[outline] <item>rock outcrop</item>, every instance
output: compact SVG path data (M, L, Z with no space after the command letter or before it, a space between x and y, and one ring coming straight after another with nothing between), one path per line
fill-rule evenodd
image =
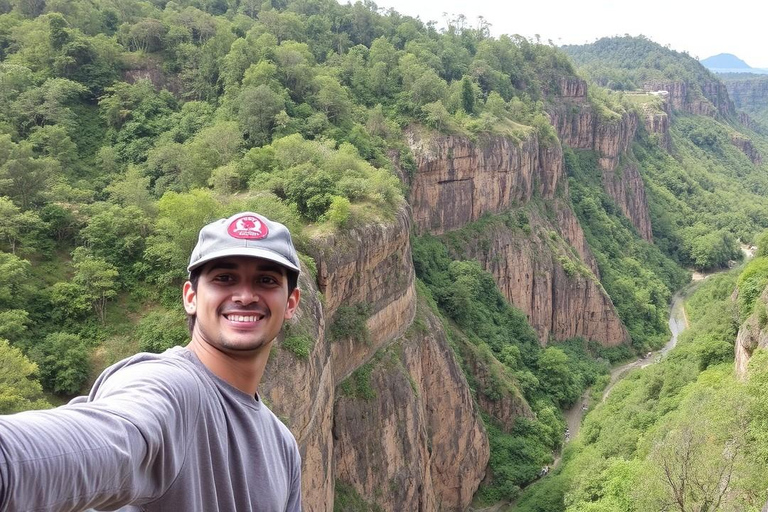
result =
M665 91L669 93L668 99L673 109L704 116L715 117L719 116L728 117L735 114L735 108L733 102L728 95L728 91L723 83L717 80L705 81L697 85L692 85L684 81L651 80L643 84L643 89L650 92Z
M768 326L765 319L768 315L768 288L766 288L757 300L758 303L757 308L763 308L762 315L756 312L749 316L745 322L740 326L735 345L735 365L737 377L744 379L747 374L747 366L753 352L759 348L764 348L768 347Z
M567 193L567 183L564 176L562 153L559 144L541 145L534 133L519 142L507 137L489 136L476 144L465 138L454 136L421 137L414 131L410 131L409 139L418 167L412 179L410 199L416 231L438 235L461 228L488 213L498 213L529 202L535 195L554 202L557 189ZM577 336L595 340L605 345L615 345L629 340L626 330L622 325L610 299L594 277L577 279L579 285L567 280L560 259L546 256L549 249L535 240L509 239L507 245L495 240L493 249L482 254L470 251L467 256L478 260L494 275L500 288L510 302L527 314L542 343ZM559 215L565 225L549 225L578 250L583 262L596 274L597 270L577 221L565 205ZM607 134L618 127L595 130L607 159L617 159L621 147L628 147L632 125L627 125L620 134L615 132L617 143L611 146Z
M316 341L306 357L296 355L289 349L273 350L259 392L297 437L303 460L303 510L325 512L333 511L337 482L342 482L370 503L377 502L386 510L466 510L485 473L489 455L488 439L467 382L446 339L439 321L426 311L417 328L413 325L417 307L410 244L410 212L405 205L391 222L365 225L340 235L316 237L310 245L318 270L317 283L304 272L301 277L302 303L286 335L303 334ZM346 305L363 304L368 337L366 341L344 339L343 333L333 340L327 335L335 315ZM342 395L343 383L360 368L373 367L369 380L376 398L360 400ZM280 339L277 346L284 346L286 339Z
M629 154L637 131L639 120L635 112L626 112L610 120L600 119L587 99L586 93L587 87L585 83L580 86L573 85L568 81L564 81L560 88L561 95L552 99L548 110L552 124L563 144L573 148L593 150L597 153L599 167L603 174L603 183L605 191L615 202L645 240L652 241L650 218L644 186L636 166L622 164L622 157ZM657 122L655 114L651 119L650 123L659 122L658 130L663 144L669 144L668 120L660 115Z
M508 209L512 204L528 202L536 191L542 198L552 198L559 184L563 182L562 155L559 145L549 147L541 145L537 136L531 133L520 142L508 137L498 136L485 136L475 143L464 137L453 136L425 135L411 129L406 135L416 159L417 169L411 183L410 200L416 232L438 234L458 229L488 213L497 213Z
M479 261L493 275L500 289L510 302L523 311L536 331L542 344L546 344L550 339L560 340L579 336L597 341L606 346L615 346L629 341L629 334L617 315L612 302L590 269L584 265L570 253L570 245L555 235L552 226L542 219L531 218L531 226L536 236L526 237L502 225L494 225L484 237L491 243L467 246L465 256Z
M670 126L670 114L667 100L661 100L661 109L649 104L645 104L641 109L643 114L644 125L647 132L658 140L658 145L667 151L671 151L671 138L669 130Z
M762 157L759 151L755 147L750 138L738 133L731 133L731 140L732 144L741 150L750 160L754 164L759 166L762 162Z
M384 510L408 510L419 511L442 510L466 510L484 475L489 456L488 439L463 374L453 355L439 321L426 310L422 328L394 344L385 351L378 354L371 371L370 380L376 396L340 396L336 404L334 429L337 479L352 487L360 497Z

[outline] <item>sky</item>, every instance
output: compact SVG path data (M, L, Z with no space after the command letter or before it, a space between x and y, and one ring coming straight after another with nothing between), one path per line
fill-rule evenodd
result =
M733 0L715 3L710 0L506 0L373 0L379 8L391 8L402 14L420 18L424 22L435 20L438 28L444 26L445 13L456 15L463 14L471 26L476 26L479 15L489 22L492 36L497 37L503 34L517 34L533 39L537 33L543 42L552 41L555 45L591 43L602 37L627 35L634 36L643 35L657 43L700 59L723 53L732 53L754 68L768 68L768 52L765 38L766 20L762 12L757 12L757 0Z

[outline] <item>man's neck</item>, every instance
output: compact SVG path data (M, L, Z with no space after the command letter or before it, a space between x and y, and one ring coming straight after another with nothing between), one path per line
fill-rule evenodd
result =
M187 348L196 354L199 360L215 375L234 387L250 395L255 396L267 363L272 342L255 351L250 351L242 353L225 351L214 347L200 340L193 336Z

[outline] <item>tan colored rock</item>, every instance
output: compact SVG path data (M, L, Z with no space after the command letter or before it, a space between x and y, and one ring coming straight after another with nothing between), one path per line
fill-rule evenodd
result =
M488 213L497 213L505 210L514 204L529 201L536 189L543 198L552 198L563 180L562 153L559 145L543 147L534 133L520 142L501 136L484 136L476 143L459 136L424 136L412 129L407 136L415 156L418 169L411 182L410 200L416 232L438 234L458 229Z
M550 339L561 340L578 336L597 341L605 346L613 346L629 342L629 334L619 318L614 306L597 279L591 272L566 272L561 258L569 258L569 246L554 240L547 234L554 230L541 220L533 219L531 223L535 236L524 238L503 226L494 226L489 238L493 243L488 247L468 247L468 256L481 262L484 268L492 273L501 291L510 302L525 313L538 335L542 345L546 345Z
M731 133L731 140L732 144L741 150L750 160L754 164L759 166L762 162L762 157L759 151L755 147L750 138L738 133Z
M633 224L641 237L647 241L652 242L653 238L649 210L643 181L635 162L629 161L614 171L603 171L602 178L603 188L617 204L623 213Z
M413 268L410 249L410 225L408 209L404 206L391 223L371 224L341 235L328 236L314 240L311 245L318 270L317 281L323 286L319 289L305 271L301 278L302 299L290 332L300 328L315 341L309 356L302 360L286 349L274 349L260 387L260 392L276 414L284 420L297 438L303 458L303 509L309 511L333 511L335 477L333 458L334 444L332 432L335 391L338 382L372 357L378 348L401 336L412 322L416 306ZM353 343L348 340L333 342L326 337L328 322L340 305L368 303L370 312L366 323L370 333L370 343ZM324 290L324 302L320 301L320 290Z
M373 363L370 382L375 398L340 396L336 403L334 433L336 439L335 452L337 479L351 486L366 501L387 510L437 511L466 510L484 475L489 456L488 441L465 379L448 344L439 321L426 311L423 329L410 335L379 354Z
M713 117L720 116L727 117L735 114L735 107L728 94L726 87L722 82L715 80L709 81L696 85L691 85L684 81L652 80L643 84L643 90L648 91L667 91L669 95L669 101L673 109L699 115Z

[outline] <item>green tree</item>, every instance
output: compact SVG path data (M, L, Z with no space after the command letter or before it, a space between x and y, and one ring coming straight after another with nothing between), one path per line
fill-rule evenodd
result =
M35 345L30 351L30 357L36 362L40 369L40 380L45 388L57 394L72 395L78 393L87 381L90 370L89 350L84 341L77 335L61 332L48 334L42 342Z
M0 281L0 307L6 307L10 308L25 302L28 298L30 294L31 266L30 262L15 255L0 251Z
M107 302L117 295L119 273L115 266L100 258L91 255L84 248L80 247L73 252L73 261L76 272L73 278L73 283L81 287L101 323L105 324Z
M259 146L269 142L271 130L275 125L275 116L285 108L285 98L279 93L264 84L253 87L247 87L243 89L238 98L238 121L245 137L252 146Z
M32 409L43 409L51 407L43 398L42 387L37 379L38 367L28 359L23 354L18 348L11 346L7 340L0 338L0 414L9 414Z
M547 347L543 352L539 358L538 365L538 372L539 378L542 388L548 396L553 397L559 405L564 406L573 404L579 396L580 389L578 388L568 364L568 356L560 349L556 347Z

